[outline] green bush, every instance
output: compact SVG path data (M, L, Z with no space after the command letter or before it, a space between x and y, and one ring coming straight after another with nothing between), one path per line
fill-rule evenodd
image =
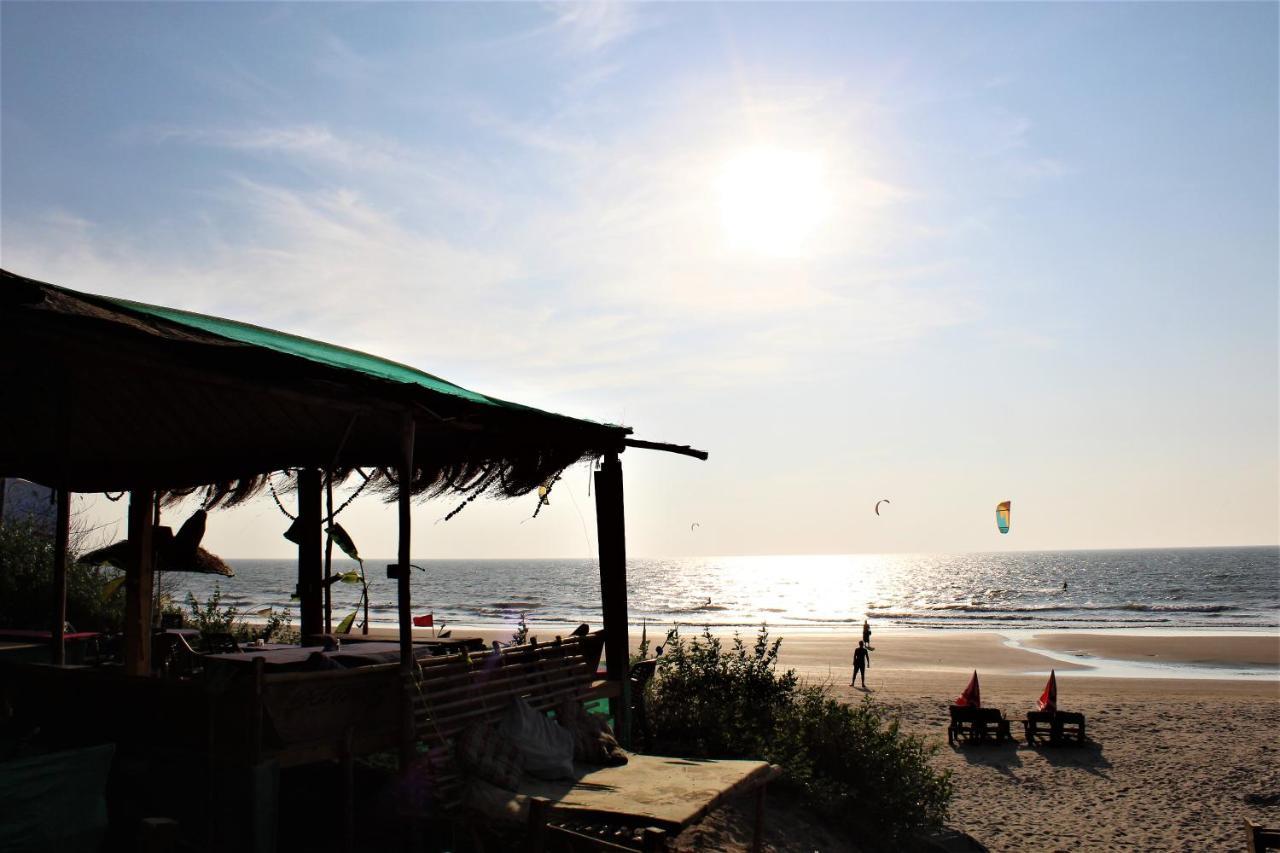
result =
M298 632L292 628L291 618L287 611L278 611L273 608L267 608L254 614L265 618L265 625L252 624L246 621L245 615L233 605L223 606L220 585L215 582L215 590L203 604L191 592L187 594L188 624L202 633L229 633L239 641L249 641L262 636L269 641L289 643L299 641Z
M224 633L236 636L244 635L247 639L249 628L238 609L232 604L222 608L220 584L215 583L215 589L207 601L201 603L192 592L187 592L187 603L189 612L188 625L203 634L210 633Z
M521 610L518 622L510 642L511 645L523 645L528 642L529 628L526 619L526 612Z
M674 630L668 635L662 663L649 687L646 699L652 752L695 758L750 758L770 761L784 768L783 784L799 792L807 802L872 848L894 849L913 831L942 823L952 794L949 772L936 772L929 763L936 746L928 746L922 738L901 732L897 720L868 698L855 707L835 700L824 686L802 684L793 669L779 673L776 662L782 639L771 641L764 626L750 649L737 635L728 649L708 631L688 642Z
M53 580L54 544L53 539L28 520L12 520L0 525L0 627L50 631L53 609ZM105 595L107 586L122 574L114 569L89 567L75 561L75 553L69 553L67 572L67 619L76 629L105 632L118 631L123 623L124 595Z

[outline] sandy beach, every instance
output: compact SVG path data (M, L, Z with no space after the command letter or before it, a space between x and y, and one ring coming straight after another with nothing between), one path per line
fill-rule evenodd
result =
M784 661L814 677L826 677L825 658L831 657L830 678L840 698L859 702L865 694L898 710L906 728L942 744L936 761L953 772L956 790L950 823L995 851L1054 850L1244 850L1242 823L1245 816L1270 825L1280 824L1280 682L1273 680L1114 678L1090 676L1088 667L1052 661L1028 650L1008 648L997 634L877 636L867 693L845 683L847 650L857 641L852 637L826 644L808 637L784 641ZM946 747L947 704L964 688L967 671L979 669L984 704L1003 709L1007 717L1019 718L1033 707L1046 679L1022 672L1053 668L1059 673L1059 707L1086 714L1091 744L1085 748L1029 748L1025 746ZM1165 662L1276 667L1280 641L1276 636L1190 637L1126 634L1060 634L1038 635L1032 642L1045 649L1079 651L1114 660L1137 660L1157 656Z
M1010 647L998 633L876 631L867 691L848 686L849 658L857 636L798 634L784 638L781 661L810 679L827 682L841 700L859 703L866 695L899 711L904 727L941 745L935 762L954 773L955 793L949 825L969 834L993 851L1245 850L1242 822L1247 817L1269 825L1280 825L1280 668L1271 679L1099 677L1089 664L1056 661L1035 652L1038 648L1119 662L1157 659L1166 664L1204 664L1241 668L1280 667L1280 636L1264 634L1179 636L1132 633L1047 633L1021 639L1022 648ZM963 688L972 669L980 672L983 702L1018 720L1032 707L1045 683L1044 670L1058 672L1059 707L1087 715L1090 746L1028 749L1024 744L951 748L946 745L947 705ZM681 836L679 849L738 849L745 841L739 825L748 812L728 808ZM770 850L855 849L796 829L793 816L779 803L768 834ZM1199 667L1189 672L1201 677L1223 671ZM531 630L547 639L556 632L534 625ZM473 632L507 640L504 631Z
M1015 719L1031 709L1044 684L1044 677L1018 674L1030 654L1004 648L989 634L946 639L945 669L896 664L880 653L898 642L913 645L910 638L880 640L870 681L868 695L899 710L906 728L942 743L937 762L954 773L956 792L950 823L995 851L1040 850L1244 850L1242 823L1245 816L1270 825L1280 823L1280 687L1276 680L1103 678L1041 659L1034 668L1055 667L1059 674L1059 707L1087 715L1091 745L1083 749L1015 746L950 748L945 745L946 706L966 683L954 665L980 670L983 701ZM1037 639L1047 647L1067 649L1080 645L1094 655L1118 658L1153 655L1186 662L1209 660L1221 664L1275 663L1278 640L1273 636L1187 638L1056 634ZM858 702L864 692L839 682L838 695Z

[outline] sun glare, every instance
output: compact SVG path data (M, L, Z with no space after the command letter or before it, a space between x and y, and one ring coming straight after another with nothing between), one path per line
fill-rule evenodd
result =
M727 241L732 247L775 257L802 257L808 254L820 228L829 215L831 202L823 160L817 153L777 148L754 148L737 153L726 161L720 174L719 195L722 223Z

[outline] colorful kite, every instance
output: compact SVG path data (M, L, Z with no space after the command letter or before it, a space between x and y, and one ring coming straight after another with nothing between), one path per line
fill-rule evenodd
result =
M996 519L999 530L1001 534L1008 534L1010 527L1011 501L1003 501L997 505L996 512Z

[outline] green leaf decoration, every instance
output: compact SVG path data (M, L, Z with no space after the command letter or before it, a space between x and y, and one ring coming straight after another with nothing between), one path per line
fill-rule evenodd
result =
M362 579L360 573L355 571L349 571L338 576L338 580L344 583L361 583Z
M342 634L349 634L358 612L354 611L348 615L335 627L335 633Z
M328 534L333 543L337 545L340 550L350 558L362 563L356 546L348 533L343 529L341 525L335 523L327 529Z
M126 581L126 576L123 575L112 580L104 586L101 596L104 601L113 597L122 588Z

